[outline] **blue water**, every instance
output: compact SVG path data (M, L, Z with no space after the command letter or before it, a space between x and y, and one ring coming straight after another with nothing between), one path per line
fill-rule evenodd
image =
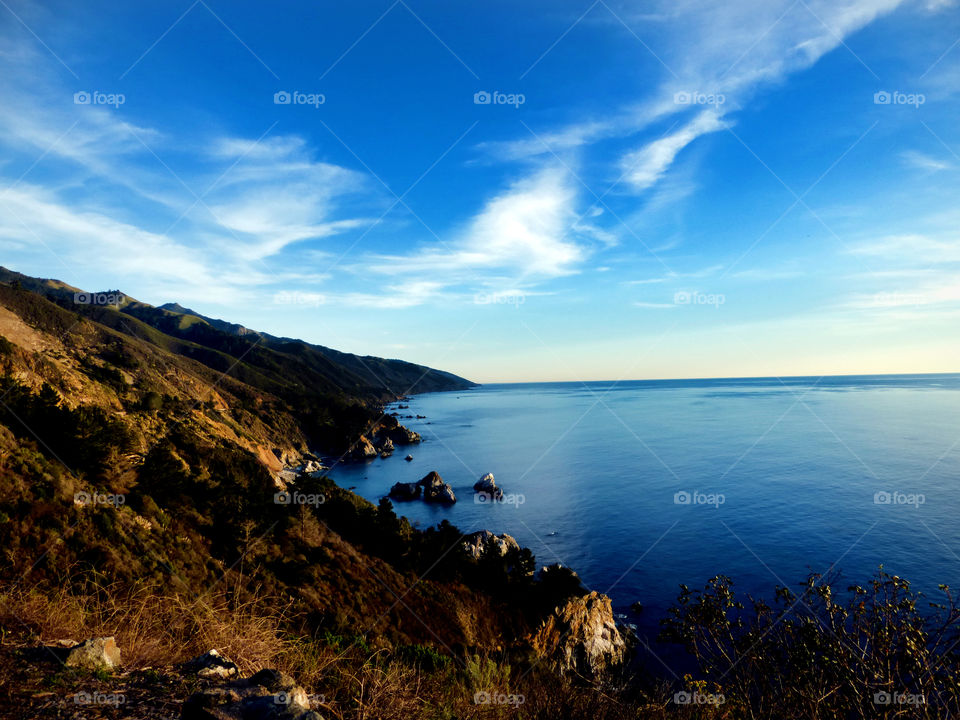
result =
M616 610L651 638L682 583L698 588L718 572L732 577L739 591L769 598L776 584L796 585L810 572L840 571L840 586L867 580L880 564L934 595L937 583L960 584L960 375L653 381L487 385L470 390L414 396L398 412L403 423L424 435L422 445L400 448L391 458L334 467L333 478L375 503L398 481L415 481L434 469L453 486L459 502L450 508L417 503L395 503L397 511L424 528L446 518L466 532L484 528L510 534L536 554L538 566L558 562L577 570L587 587L611 595ZM490 471L507 494L523 494L523 504L476 504L471 484ZM876 504L877 491L924 495L923 504ZM723 504L676 504L676 492L724 495ZM645 606L639 616L628 609L637 600Z

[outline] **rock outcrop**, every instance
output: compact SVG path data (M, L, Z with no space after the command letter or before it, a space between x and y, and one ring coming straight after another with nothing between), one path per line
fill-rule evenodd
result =
M121 652L115 641L114 636L89 639L71 648L67 652L63 663L68 667L75 667L93 671L100 670L113 670L120 665Z
M519 550L520 546L514 538L507 534L496 535L488 530L482 530L466 536L462 545L469 555L475 559L479 559L484 551L493 552L502 557L506 555L510 550Z
M326 469L318 460L310 459L305 461L299 470L303 473L309 474L322 471Z
M378 451L366 436L361 435L357 442L347 455L347 459L357 461L367 460L378 456Z
M221 655L216 649L212 649L207 652L185 663L181 666L184 673L197 676L206 679L227 679L239 676L239 668L235 663Z
M540 627L530 642L539 656L553 663L562 674L574 674L593 680L600 680L615 668L623 664L626 659L628 650L626 641L615 622L610 598L594 591L586 595L572 599L552 613Z
M388 437L381 437L378 441L376 447L380 453L381 457L387 456L393 453L395 449L393 441Z
M262 670L251 677L209 687L189 697L183 706L181 717L185 720L250 720L254 719L287 720L322 720L321 716L312 710L310 697L291 677L277 670Z
M380 426L377 432L378 437L385 439L389 439L394 445L406 445L419 443L422 439L419 434L400 424L396 417L388 415L382 418L380 422Z
M474 492L490 501L498 501L503 499L503 491L496 484L493 473L487 473L480 478L473 486Z
M446 504L452 504L456 502L456 497L450 485L444 482L439 474L435 471L430 472L416 484L423 488L423 498L427 502Z

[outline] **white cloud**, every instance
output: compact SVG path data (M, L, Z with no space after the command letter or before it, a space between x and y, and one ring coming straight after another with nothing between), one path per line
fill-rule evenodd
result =
M652 95L598 120L582 121L551 130L538 131L538 138L523 137L515 141L482 144L479 149L498 160L517 160L582 147L606 138L627 138L649 130L658 122L697 107L675 102L677 93L699 93L723 97L724 102L710 107L712 112L702 111L679 131L662 138L649 139L620 158L621 168L638 167L629 175L634 191L647 191L662 179L680 152L699 136L722 128L725 116L745 106L757 90L816 63L823 55L841 46L848 36L901 5L906 0L742 0L720 3L710 0L660 0L654 4L634 2L612 8L628 23L655 29L652 49L666 68ZM624 29L619 19L609 17L612 32Z
M717 111L710 109L702 112L680 130L650 143L624 156L620 161L625 180L638 190L644 190L656 184L673 163L678 153L697 138L702 135L722 129L726 126Z
M901 157L907 165L920 169L930 171L937 171L949 169L953 167L951 163L945 160L932 157L917 151L909 150L901 153Z
M359 269L383 274L418 273L443 276L447 282L476 280L479 272L501 271L520 279L540 279L562 276L576 271L578 263L585 258L588 250L569 235L577 218L574 208L576 193L568 172L557 168L547 168L514 183L504 192L488 201L455 240L407 256L397 255L373 257Z
M59 265L69 275L85 272L105 263L110 267L111 275L124 278L136 286L156 290L163 288L209 297L228 298L234 291L221 281L213 279L208 261L199 250L188 247L160 234L150 232L131 224L120 222L98 212L75 210L63 204L51 193L30 185L23 185L6 192L0 200L0 205L6 212L0 214L0 234L24 242L37 251L51 253L48 261L52 267Z
M960 238L939 239L920 234L901 234L888 236L852 247L848 250L852 254L879 257L898 263L898 270L905 266L910 266L960 262Z

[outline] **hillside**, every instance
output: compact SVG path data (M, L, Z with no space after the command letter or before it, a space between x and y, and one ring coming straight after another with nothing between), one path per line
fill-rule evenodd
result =
M182 662L214 645L255 670L269 662L306 672L289 654L306 651L341 656L345 674L366 666L371 652L402 668L440 667L493 653L522 662L533 652L529 639L542 618L557 604L584 592L574 574L558 569L534 576L534 558L527 549L491 552L448 523L420 532L394 513L389 499L374 505L337 486L332 476L277 472L329 451L332 462L376 430L403 430L381 405L401 393L373 388L371 366L408 385L403 391L469 386L464 379L399 361L357 357L300 342L218 328L205 318L125 300L120 307L72 304L74 288L57 282L7 273L0 287L0 600L0 637L16 639L0 657L22 670L31 647L93 628L117 637L129 668ZM0 708L25 701L17 689L0 681ZM304 500L287 503L277 500L281 489Z

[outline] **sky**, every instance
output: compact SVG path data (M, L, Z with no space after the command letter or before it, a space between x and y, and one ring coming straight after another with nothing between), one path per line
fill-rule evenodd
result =
M960 5L950 0L538 0L474 3L425 0L260 3L218 0L121 3L0 1L0 265L31 275L56 278L86 290L116 289L152 305L175 301L210 316L356 353L402 358L486 382L960 371Z

